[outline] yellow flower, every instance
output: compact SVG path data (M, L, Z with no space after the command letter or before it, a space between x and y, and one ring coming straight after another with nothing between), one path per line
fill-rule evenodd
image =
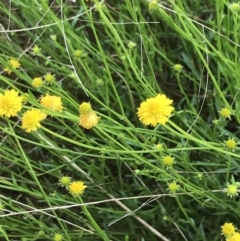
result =
M232 236L227 239L227 241L240 241L240 233L239 232L235 232Z
M96 81L96 85L100 87L104 85L104 83L102 79L97 79Z
M231 110L228 108L222 108L219 112L221 117L225 118L225 119L227 118L232 119L230 118L232 113L231 114Z
M44 79L46 83L51 84L55 81L55 75L53 75L50 73L46 73L46 75L44 75Z
M9 118L9 117L13 116L13 117L17 115L17 114L22 108L22 97L20 96L18 96L18 92L12 89L13 90L6 90L4 94L0 94L0 115L4 115Z
M240 9L240 4L238 3L233 3L229 5L229 6L232 11L239 11Z
M57 40L57 36L53 34L51 35L50 36L51 40L56 41Z
M219 119L215 119L211 122L215 125L217 125L221 122L220 121Z
M53 96L51 96L47 94L47 95L41 98L40 103L42 106L49 110L58 112L62 112L63 108L62 104L61 97Z
M168 184L168 190L172 193L174 193L179 190L180 186L175 182L177 181L174 181Z
M163 144L157 143L159 144L155 144L153 148L153 149L161 151L162 149L163 151Z
M44 120L47 116L47 115L40 110L38 109L32 109L27 111L23 114L22 121L22 128L26 130L25 131L29 133L30 132L35 131L39 128L41 127L40 121Z
M74 196L79 196L77 195L83 194L84 190L88 187L85 185L84 186L84 182L78 181L74 181L70 183L69 188L70 193Z
M65 176L63 176L59 181L62 186L68 186L71 182L71 177Z
M14 59L10 59L9 63L8 61L8 67L7 65L4 69L4 72L7 72L9 74L11 73L13 69L17 69L20 68L21 65L19 61Z
M36 88L40 88L42 86L43 82L41 77L37 77L33 79L31 85L32 83L32 86Z
M226 223L226 221L222 227L221 225L221 230L222 232L220 233L226 237L229 237L233 235L235 232L235 228L233 224L231 223Z
M181 71L183 68L184 67L180 64L175 64L173 67L173 69L177 72L181 72Z
M34 55L39 55L41 52L41 48L38 47L38 45L34 45L34 47L32 49Z
M149 11L155 10L159 7L158 6L157 0L151 0L149 3L148 8L149 6Z
M127 46L128 46L129 49L132 49L136 47L136 43L135 43L132 41L130 41Z
M171 167L174 163L174 158L169 155L167 156L165 156L162 160L164 166L166 166Z
M237 144L235 140L234 139L230 139L225 142L226 146L230 149L234 149L235 148Z
M92 111L91 104L87 102L83 102L83 103L79 105L79 113L82 114L88 114Z
M201 179L202 181L203 175L202 173L198 173L197 176L197 177L200 181Z
M150 98L145 101L146 102L142 102L139 108L137 113L140 120L144 125L152 125L154 128L158 123L164 125L165 125L168 120L169 117L174 109L172 106L170 106L173 101L167 98L166 95L160 94L159 94L154 98Z
M53 238L53 241L62 241L63 239L63 235L59 233L56 233Z
M96 126L99 120L99 118L95 112L96 111L92 111L88 114L80 114L79 125L86 129L90 129Z
M75 50L73 54L76 58L77 56L77 58L82 56L83 52L84 51L77 49L79 50Z
M238 194L238 187L236 183L230 184L228 182L227 187L226 189L225 189L227 193L227 195L231 197L232 199L233 196L237 196Z

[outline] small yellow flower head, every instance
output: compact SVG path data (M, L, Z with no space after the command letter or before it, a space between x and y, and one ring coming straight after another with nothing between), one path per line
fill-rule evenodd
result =
M17 115L17 114L22 108L22 97L18 95L18 92L12 89L13 90L6 90L4 94L0 94L0 115L4 115L9 118L10 117L18 116Z
M227 241L240 241L240 233L239 232L235 232L233 235L228 238L227 237Z
M219 119L215 119L211 122L215 125L218 125L220 121Z
M44 79L47 84L52 84L55 80L55 75L53 75L50 73L46 73L46 75L44 75Z
M53 241L62 241L63 239L63 235L59 233L56 233L53 238Z
M165 156L162 160L163 165L169 167L171 167L174 163L174 158L169 155L167 156Z
M38 45L34 45L34 47L32 49L33 54L35 55L39 55L41 52L41 48L38 47Z
M23 114L22 121L22 128L26 130L25 131L29 133L29 132L36 131L39 127L40 129L41 125L40 122L46 118L48 116L40 110L38 109L32 109L27 111Z
M201 179L202 181L203 175L202 173L198 173L197 176L197 177L200 181Z
M104 83L102 79L97 79L96 81L96 85L101 87L102 85L103 87Z
M172 106L170 106L173 101L172 100L167 98L166 95L160 94L159 93L156 97L147 99L145 102L142 102L139 108L137 113L140 121L145 125L150 125L154 127L158 124L160 124L165 125L168 120L171 113L174 109Z
M70 183L69 187L69 191L73 196L77 196L83 194L85 189L88 187L85 184L84 186L84 182L78 181L74 181Z
M27 93L23 93L21 97L22 97L22 102L24 103L28 102L29 98L29 94Z
M71 177L65 176L61 177L61 179L59 181L62 186L66 186L67 187L71 182Z
M127 46L128 46L129 49L132 49L136 47L136 43L135 43L131 41L130 41Z
M233 11L239 11L240 9L240 3L233 3L231 4L230 5L230 9Z
M12 74L11 73L13 69L17 69L20 68L21 65L19 61L14 59L10 59L9 63L8 61L8 67L7 65L4 69L4 72L7 72L8 74Z
M73 52L73 56L77 58L83 57L87 54L83 52L85 51L78 49Z
M228 237L232 236L235 232L235 228L233 224L231 223L224 223L223 227L222 225L221 228L221 232L222 230L221 234L228 238Z
M154 145L153 149L155 150L159 150L159 151L163 150L163 144L157 143L159 144Z
M221 117L226 118L224 119L228 118L231 119L231 114L232 114L230 109L228 108L222 108L219 112Z
M92 111L91 104L88 102L83 102L83 103L79 105L79 113L82 114L88 114Z
M174 181L168 184L168 190L172 193L174 193L179 190L180 186Z
M183 68L184 67L180 64L175 64L173 67L173 69L177 72L181 72L181 71Z
M158 9L158 1L156 0L152 0L149 2L149 6L147 7L149 7L149 11L152 11Z
M226 146L230 149L234 149L235 148L237 144L235 140L234 139L230 139L225 142Z
M225 189L227 193L228 197L229 195L230 197L231 198L238 195L238 187L236 183L229 184L228 182L227 187L226 189Z
M99 120L99 118L95 112L96 111L92 111L88 114L80 114L79 125L86 129L90 129L96 126Z
M33 79L31 85L32 83L32 86L36 88L40 88L43 84L43 81L41 77L37 77Z
M53 34L51 35L50 36L51 40L56 41L57 40L57 36Z
M41 98L40 101L41 106L42 106L47 109L51 111L62 112L63 108L62 104L61 97L53 96L47 94L47 95Z

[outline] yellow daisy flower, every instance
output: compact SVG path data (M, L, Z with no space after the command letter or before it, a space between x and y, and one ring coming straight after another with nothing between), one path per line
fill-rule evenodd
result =
M149 3L148 8L149 6L149 11L150 11L154 10L158 8L158 4L157 0L151 0Z
M40 103L41 105L47 109L52 110L50 111L62 112L63 108L61 98L62 97L52 96L48 94L47 95L41 98Z
M239 11L240 9L240 3L233 3L229 5L230 9L233 11Z
M48 74L47 72L45 76L44 74L44 79L47 84L52 84L55 80L55 75L50 73L49 71Z
M232 184L227 183L227 188L224 190L227 192L227 196L231 196L229 197L231 198L235 196L238 196L238 187L236 183L232 183Z
M135 43L132 41L130 41L127 46L128 46L129 49L132 49L136 47L136 43Z
M221 225L221 230L222 232L220 233L226 237L229 237L233 235L235 232L235 228L233 224L231 223L226 223L226 221L222 227Z
M83 102L83 103L79 105L79 113L82 114L89 114L92 110L91 104L88 102Z
M8 67L7 65L4 69L4 72L7 72L8 74L12 74L11 73L13 69L17 69L20 68L21 65L19 61L14 59L10 59L9 63L8 61Z
M174 193L180 189L180 186L176 183L178 182L174 181L168 184L168 190L172 193Z
M36 88L40 88L43 84L43 81L41 77L37 77L33 79L31 85Z
M235 232L234 234L227 239L227 241L240 241L240 233L239 232Z
M169 167L171 167L174 163L174 157L172 157L169 155L167 156L165 156L162 160L163 165Z
M82 56L83 52L84 51L78 49L76 50L75 50L73 54L75 58L76 57L78 58Z
M184 67L180 64L175 64L173 67L173 69L177 72L181 72L181 71L183 68Z
M86 129L90 129L96 126L99 120L99 118L95 112L96 111L92 111L88 114L80 114L79 125Z
M235 140L233 138L231 139L229 138L225 143L228 148L230 149L234 149L235 148L237 144Z
M22 108L22 97L17 94L20 94L16 91L12 89L13 90L6 90L4 94L0 94L0 115L4 115L9 118L9 117L14 116L12 117L17 116L17 114Z
M226 107L224 108L222 108L219 112L221 117L225 118L226 120L226 118L231 119L231 115L232 113L230 109Z
M137 113L140 121L145 125L151 125L154 127L158 124L160 124L165 125L168 120L169 117L174 109L174 107L170 106L172 104L173 100L167 98L166 95L160 94L158 94L155 98L151 98L147 99L145 102L142 102L139 108Z
M53 241L62 241L63 239L63 235L59 233L55 233L54 238L53 236Z
M34 47L32 49L33 54L35 55L39 55L41 53L41 49L38 45L34 45Z
M83 194L84 190L88 187L85 185L84 186L84 182L78 181L74 181L70 183L69 188L70 193L74 196L79 196L77 195Z
M66 176L62 176L60 180L59 181L62 186L66 186L67 187L71 182L71 177Z
M32 109L27 111L23 114L22 121L22 128L26 130L25 131L29 133L30 132L35 131L39 128L41 127L40 121L44 120L47 116L47 115L40 110L38 109Z

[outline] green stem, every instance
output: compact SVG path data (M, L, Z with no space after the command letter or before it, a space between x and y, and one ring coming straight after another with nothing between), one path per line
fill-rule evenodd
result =
M109 237L107 235L100 227L92 216L91 213L90 213L85 205L84 205L81 207L83 211L87 217L89 221L98 233L101 238L105 241L110 241ZM79 198L79 199L82 204L84 203L80 195Z

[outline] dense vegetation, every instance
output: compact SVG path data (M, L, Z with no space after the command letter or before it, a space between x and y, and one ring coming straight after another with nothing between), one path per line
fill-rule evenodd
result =
M0 60L1 70L0 81L1 149L0 208L1 214L0 239L12 241L52 240L59 241L63 240L150 241L160 240L169 241L189 240L200 241L239 241L240 234L235 232L240 225L239 220L240 209L238 196L240 160L239 144L240 98L239 32L240 28L239 4L226 1L205 1L171 0L160 2L153 0L89 1L51 0L2 0L0 4L1 47Z

